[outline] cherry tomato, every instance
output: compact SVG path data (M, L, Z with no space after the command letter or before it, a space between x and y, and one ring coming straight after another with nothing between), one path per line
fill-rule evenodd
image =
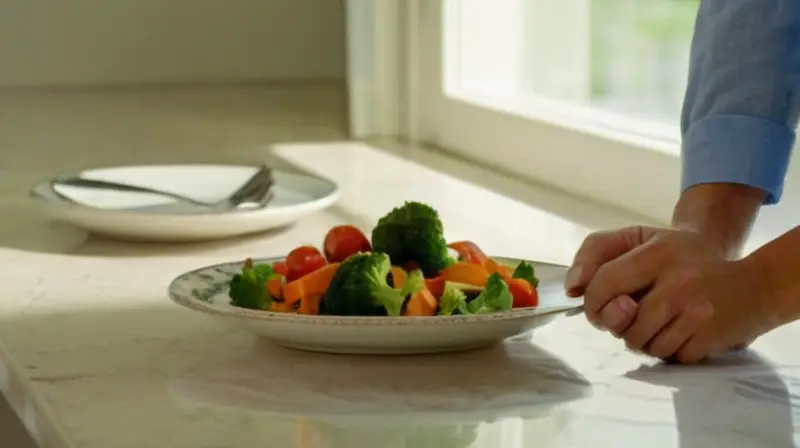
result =
M538 305L538 291L527 281L523 279L506 277L505 280L513 297L513 308L534 307Z
M319 250L312 246L301 246L291 251L287 257L286 262L288 270L286 278L288 282L292 281L317 270L326 265L326 262Z
M278 274L284 277L288 276L288 267L285 261L280 261L273 264L273 271Z
M354 254L360 252L370 252L372 249L370 242L362 232L354 226L348 225L332 227L327 234L324 241L324 250L326 259L331 263L342 261Z

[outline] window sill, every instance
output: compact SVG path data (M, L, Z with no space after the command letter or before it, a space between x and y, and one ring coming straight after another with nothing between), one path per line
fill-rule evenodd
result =
M680 132L678 127L660 123L632 118L628 116L587 106L579 106L560 101L527 95L505 95L494 93L486 93L476 89L448 86L445 92L451 98L478 107L483 107L494 111L564 128L572 131L584 133L605 139L624 143L641 148L680 157Z

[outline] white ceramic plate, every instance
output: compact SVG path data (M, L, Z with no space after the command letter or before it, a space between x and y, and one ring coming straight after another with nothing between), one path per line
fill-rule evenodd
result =
M415 354L454 351L489 346L508 338L544 325L581 305L581 300L567 298L562 290L566 267L550 264L533 262L539 282L539 307L518 309L509 312L463 316L401 317L312 316L244 309L229 305L228 282L242 267L242 262L231 262L202 268L180 275L169 284L168 293L172 300L190 309L202 312L257 334L285 347L322 352L360 354ZM496 258L500 262L515 266L520 260ZM261 259L255 263L273 263L279 259Z
M273 192L276 197L264 208L234 210L220 213L209 213L193 207L183 207L172 200L163 196L61 186L53 187L50 180L42 182L31 191L31 196L40 201L53 216L90 232L127 240L168 241L195 241L229 237L264 231L288 225L309 214L330 206L338 199L338 187L332 182L324 179L279 171L275 171ZM84 178L124 183L167 191L202 201L212 202L223 199L238 188L254 174L258 167L200 164L114 167L89 170L73 174Z

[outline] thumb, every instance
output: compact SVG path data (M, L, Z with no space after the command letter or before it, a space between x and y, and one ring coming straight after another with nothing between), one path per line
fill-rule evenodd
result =
M586 286L600 267L604 264L626 253L644 242L644 229L641 225L616 230L596 232L589 235L584 241L576 253L573 263L566 275L564 286L568 296L573 297L578 297L582 295Z

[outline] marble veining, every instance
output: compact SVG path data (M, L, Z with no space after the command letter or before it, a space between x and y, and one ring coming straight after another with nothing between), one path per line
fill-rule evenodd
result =
M406 199L426 200L440 210L450 239L476 239L490 253L567 264L578 244L593 229L627 224L638 219L519 182L455 160L416 149L382 150L357 142L275 144L301 134L311 140L342 140L342 134L316 123L298 131L293 123L274 123L277 112L243 116L214 109L216 120L209 120L203 111L215 108L198 89L181 97L193 107L181 109L181 129L168 125L176 97L102 94L0 95L0 116L14 116L14 120L0 120L0 140L16 167L0 166L0 208L6 218L0 225L0 256L4 288L0 296L0 388L40 445L47 448L244 447L308 448L365 446L386 447L498 448L547 447L793 447L800 439L795 428L800 380L799 326L790 324L756 341L750 350L727 355L699 368L669 365L626 351L620 342L591 328L580 316L568 318L489 350L422 357L364 358L304 353L279 348L171 303L164 292L172 277L198 267L253 256L280 256L299 244L318 244L327 228L346 221L367 230L391 205ZM279 165L324 175L342 185L342 197L337 206L281 231L253 237L191 245L148 245L108 241L47 220L24 196L27 188L43 177L86 165L190 160L245 163L267 159ZM287 98L259 90L246 95L236 89L236 98L259 104L285 104ZM121 118L138 124L136 133L108 125ZM307 109L332 111L330 105L315 109L314 95L305 98ZM46 114L48 101L56 101L60 106Z

